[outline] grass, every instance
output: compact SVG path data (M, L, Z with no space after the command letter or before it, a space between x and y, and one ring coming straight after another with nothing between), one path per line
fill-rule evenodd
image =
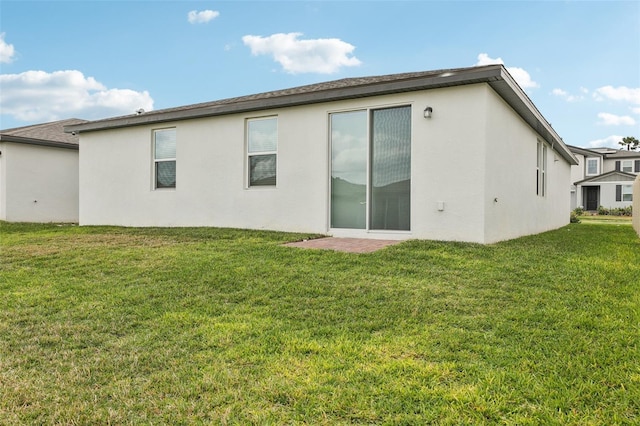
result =
M560 230L488 246L432 241L410 241L370 254L353 254L282 247L282 243L305 237L301 235L221 229L150 229L13 224L0 224L0 424L408 424L605 425L640 424L640 240L628 226L573 224Z

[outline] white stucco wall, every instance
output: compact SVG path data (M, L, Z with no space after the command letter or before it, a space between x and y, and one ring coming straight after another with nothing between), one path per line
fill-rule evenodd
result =
M509 238L533 234L561 227L569 223L570 209L571 165L547 143L546 195L542 196L536 195L536 168L538 140L543 141L523 120L514 116L509 106L490 89L487 93L487 147L485 161L487 173L485 203L485 242L493 242Z
M439 89L266 111L256 114L240 114L96 132L81 133L80 168L80 224L85 225L108 224L130 226L213 226L266 229L381 238L413 238L489 242L554 228L569 222L568 202L569 166L550 171L551 182L564 181L561 186L566 201L558 203L565 220L559 221L560 214L547 211L558 198L555 191L545 202L535 199L535 155L536 135L518 118L514 114L486 84ZM329 230L329 133L328 115L333 112L412 104L412 166L411 232L377 232ZM245 119L270 115L278 116L278 163L276 188L246 188ZM177 134L177 182L175 190L152 190L152 130L175 126ZM502 219L513 214L524 217L506 226ZM423 119L423 111L426 105L433 106L433 118ZM520 189L518 185L533 186L533 192ZM492 201L497 195L501 200L497 210ZM497 190L499 184L511 185L508 189ZM512 182L513 172L523 176ZM438 202L444 202L444 210L438 211ZM525 225L521 220L534 220Z
M611 172L616 170L616 159L607 159L602 166L602 174L606 173Z
M6 188L5 167L4 165L6 156L1 155L4 148L5 144L0 142L0 220L6 220Z
M482 159L485 155L484 131L485 123L483 115L477 113L483 109L485 93L489 86L477 85L430 91L422 94L417 100L414 110L412 173L412 228L415 238L482 242L484 238L484 214L483 210L485 169ZM426 104L434 108L432 119L423 119L423 111ZM438 202L444 203L444 210L438 211Z
M271 110L256 114L238 115L168 123L162 126L145 126L91 133L81 135L80 176L80 221L82 225L107 224L131 226L211 226L268 229L284 229L303 232L318 232L326 229L326 210L328 187L326 172L328 162L326 149L327 131L326 122L320 119L303 119L301 110L290 109L277 111L279 132L277 188L246 188L245 151L245 118L274 114ZM175 189L153 190L152 171L152 129L175 126L177 137L176 169L177 181ZM321 111L312 115L323 116Z
M640 175L638 175L634 182L633 190L633 206L632 211L633 215L632 220L633 226L640 237Z
M15 222L78 222L78 150L8 142L1 142L0 148L0 219Z
M578 165L571 166L571 182L572 184L579 181L583 180L585 177L585 156L578 153L574 153L574 155L578 161Z
M570 209L573 210L578 207L582 205L582 196L576 185L573 184L584 179L585 156L578 153L574 153L574 155L578 161L578 165L571 166L571 176L570 180L571 184L570 191Z

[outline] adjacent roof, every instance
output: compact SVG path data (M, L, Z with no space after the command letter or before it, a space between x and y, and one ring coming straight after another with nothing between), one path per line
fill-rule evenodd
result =
M634 181L637 175L629 173L620 171L612 171L603 174L594 176L574 183L574 185L589 183L617 182L621 182Z
M613 148L603 148L589 149L577 147L570 145L566 146L574 153L575 153L587 156L597 157L603 157L609 159L634 158L640 158L640 152L621 149L617 150Z
M422 90L471 84L487 83L543 138L564 158L571 164L577 164L577 161L560 137L502 65L490 65L478 67L462 68L344 79L210 102L202 103L89 122L82 124L67 126L66 131L78 133L181 120L319 103Z
M585 156L598 157L602 157L606 154L600 152L584 148L582 148L570 145L566 145L571 151L572 152L576 154L580 154Z
M606 158L620 159L625 158L631 158L640 159L640 152L636 151L624 150L620 150L614 153L610 153L606 154Z
M65 126L75 125L88 122L84 120L73 118L70 119L22 127L0 130L0 142L6 142L23 143L37 145L59 147L73 149L78 149L79 137L78 133L65 133Z

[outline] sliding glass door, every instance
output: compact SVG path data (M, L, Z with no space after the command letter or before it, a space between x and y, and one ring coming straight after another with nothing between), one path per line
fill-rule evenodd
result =
M367 125L367 110L331 114L331 144L332 148L331 165L331 228L365 229L366 221L367 186L367 158L368 154Z
M381 230L410 230L411 138L411 106L369 110L362 110L331 114L331 228L339 228Z

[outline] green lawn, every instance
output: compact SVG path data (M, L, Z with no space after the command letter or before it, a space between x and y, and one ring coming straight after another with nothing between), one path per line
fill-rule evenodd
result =
M216 229L135 229L12 224L0 224L0 424L314 424L404 424L611 425L640 423L640 240L630 226L573 224L557 231L488 246L413 240L370 254L353 254L282 247L282 243L304 237L292 234Z

